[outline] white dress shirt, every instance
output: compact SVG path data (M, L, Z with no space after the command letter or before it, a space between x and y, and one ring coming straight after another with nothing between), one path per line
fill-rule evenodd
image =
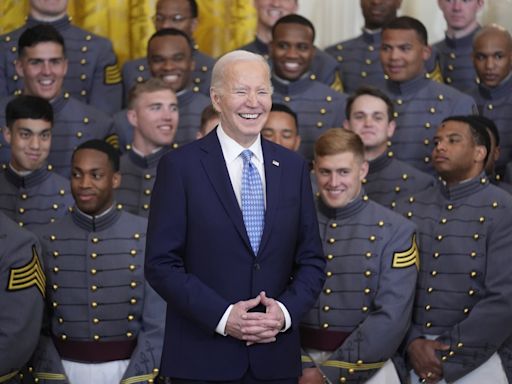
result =
M241 155L242 151L248 149L252 151L253 155L251 161L258 171L261 179L264 193L265 206L266 208L266 182L264 168L264 162L261 144L261 135L258 135L255 141L250 147L246 148L242 146L226 134L219 122L219 124L216 131L224 158L233 189L240 207L241 207L241 192L242 184L243 162ZM225 330L228 318L234 305L231 304L226 310L216 328L216 332L222 335L226 336L227 334ZM281 303L277 302L283 312L285 319L285 326L281 332L288 330L291 326L291 317L285 306Z

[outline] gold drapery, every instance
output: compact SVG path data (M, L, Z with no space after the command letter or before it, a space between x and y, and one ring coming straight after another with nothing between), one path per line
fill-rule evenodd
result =
M156 0L69 0L68 11L75 24L95 33L107 37L112 41L118 58L121 63L128 59L140 57L145 55L146 45L147 40L154 31L154 27L151 21L151 17L154 13ZM252 4L252 0L197 0L199 8L199 24L194 37L201 50L215 57L246 43L252 40L256 24L256 14ZM0 33L5 33L22 25L28 12L28 0L0 0Z

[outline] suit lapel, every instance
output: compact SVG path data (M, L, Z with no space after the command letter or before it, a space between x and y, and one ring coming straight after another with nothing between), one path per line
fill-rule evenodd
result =
M280 165L281 161L275 148L269 144L266 140L262 139L262 146L264 159L264 163L266 186L266 207L264 228L258 254L264 249L265 245L269 238L271 233L272 225L277 209L280 194L281 178L281 167Z
M202 140L201 147L203 153L200 161L217 195L220 202L223 206L236 228L247 247L252 251L245 227L241 210L233 190L220 144L218 140L217 134L215 129Z

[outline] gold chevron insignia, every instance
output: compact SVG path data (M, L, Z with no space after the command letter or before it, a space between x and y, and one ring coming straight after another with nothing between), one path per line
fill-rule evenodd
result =
M392 267L395 268L406 268L412 265L416 265L417 269L419 269L419 252L418 247L416 241L416 235L414 234L412 238L412 242L411 246L408 250L401 252L395 252L393 256L393 260Z
M336 71L334 80L333 81L329 87L336 91L342 93L344 90L344 86L340 76L338 72Z
M46 280L37 252L35 245L32 245L32 254L33 256L30 262L23 266L18 268L11 268L8 285L8 291L14 291L29 288L34 285L39 289L43 297L45 296L45 288Z
M106 137L105 137L104 141L105 141L116 149L119 149L119 138L117 134L111 134Z
M120 83L122 79L121 77L121 73L117 64L118 63L109 66L106 66L104 70L104 81L106 85L112 85Z

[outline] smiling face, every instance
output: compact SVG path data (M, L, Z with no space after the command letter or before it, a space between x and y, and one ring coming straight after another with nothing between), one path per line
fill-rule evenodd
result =
M494 28L488 28L485 32L478 34L473 43L473 62L475 69L482 84L490 88L496 87L509 75L512 70L512 44L510 36L508 32Z
M154 37L148 45L148 60L151 76L160 78L170 85L172 89L177 93L187 87L190 79L190 75L194 68L194 62L192 56L192 51L186 39L182 36L162 36Z
M269 29L271 29L277 20L284 16L288 15L292 13L296 13L297 9L298 9L297 0L254 0L254 5L257 11L258 15L258 23Z
M248 147L255 141L267 119L272 104L270 79L268 69L262 61L239 60L226 63L223 69L223 79L217 87L212 86L211 91L212 104L217 112L219 112L221 124L226 134L243 146Z
M291 23L282 23L276 26L273 36L273 40L270 45L270 51L275 73L280 77L291 81L296 80L309 70L315 53L315 48L313 44L313 31L308 27L304 25Z
M39 119L19 119L14 121L11 128L4 128L4 137L6 141L11 147L11 156L10 163L15 170L19 172L27 172L36 170L42 167L48 156L51 144L51 122Z
M24 94L40 97L49 101L55 99L61 92L65 75L67 71L67 61L64 56L63 47L55 42L41 42L32 47L26 47L20 57L16 62L16 70L19 76L23 78L24 82Z
M401 3L401 0L383 0L379 1L371 0L361 0L360 3L363 14L365 21L365 27L369 29L376 29L380 28L396 17L397 11L400 7Z
M142 93L135 101L133 107L127 111L129 121L135 127L134 132L134 139L133 143L134 147L145 155L151 154L154 150L171 145L174 139L178 125L179 119L178 105L176 95L170 90L161 90L159 91Z
M71 190L77 206L82 212L91 215L98 215L102 213L112 206L114 198L114 189L118 188L121 180L121 174L114 171L107 154L101 151L93 149L80 149L74 153L72 161L71 182Z
M357 197L361 190L362 181L365 177L368 171L368 163L354 154L353 152L349 151L331 155L315 157L314 163L314 167L318 190L322 200L329 208L342 208Z
M412 29L385 29L382 34L382 41L380 53L380 58L384 72L392 81L402 82L410 80L421 75L424 71L424 63L430 56L432 50L421 41L416 31Z
M476 177L483 170L486 151L485 147L480 145L476 145L468 124L464 122L454 121L447 121L439 127L434 138L434 148L432 154L433 165L439 175L450 185Z
M361 95L355 99L351 106L349 119L344 122L344 127L356 133L361 139L365 147L365 152L371 152L376 154L372 158L368 158L369 161L386 151L387 147L387 143L393 134L395 127L395 122L389 120L387 104L381 99L375 96L369 95Z

